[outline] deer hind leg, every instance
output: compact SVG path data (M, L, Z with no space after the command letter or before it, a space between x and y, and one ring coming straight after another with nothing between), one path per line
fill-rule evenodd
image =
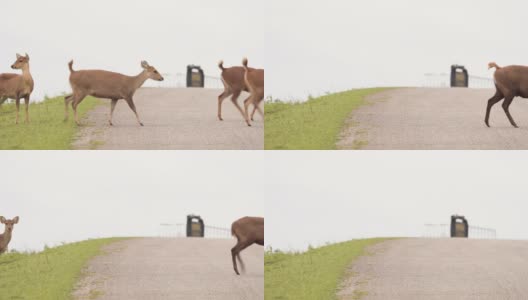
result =
M244 100L244 113L245 111L244 117L246 122L248 126L251 126L249 119L249 115L248 111L249 105L250 105L254 102L252 101L253 95L251 94L248 98Z
M65 96L64 101L65 108L64 113L64 121L67 121L69 118L69 111L68 107L69 103L73 100L73 95L67 95L69 96Z
M254 104L254 108L253 111L251 115L251 121L254 121L254 117L255 111L258 111L262 118L264 118L264 114L262 110L260 108L260 103L261 103L263 99L263 95L258 98L261 100L255 101L257 102L252 104Z
M219 120L221 121L223 120L221 114L222 116L222 103L224 100L226 98L233 94L233 93L230 88L226 87L225 87L224 91L218 96L218 110L217 115Z
M24 97L25 105L25 121L26 123L30 123L29 116L29 109L30 95L26 95L28 96Z
M242 271L245 271L245 267L243 262L240 256L240 252L252 244L245 241L241 241L239 240L237 244L233 247L231 251L232 253L232 258L234 270L237 275L241 275L240 274L237 267L236 260L236 259L240 262L242 269Z
M513 127L518 128L509 111L509 107L512 102L514 97L512 96L506 96L502 106L510 122Z
M236 90L238 91L234 91L232 96L231 99L232 102L243 117L245 120L245 116L244 112L241 107L238 103L238 101L237 101L242 91L240 90Z
M113 114L117 103L118 99L112 99L111 102L111 109L110 113L109 122L110 126L113 126L113 121L112 123L113 118Z
M8 98L4 96L0 97L0 105L2 105Z
M73 97L72 102L72 106L74 113L74 118L77 125L80 125L80 123L78 119L77 108L80 103L84 99L86 95L84 94L74 94Z
M140 126L144 126L144 125L140 120L138 113L137 113L135 105L132 98L126 100L131 110L133 111Z
M498 90L497 90L494 96L488 100L488 101L485 118L485 123L489 128L489 119L490 113L492 106L503 99L504 97L500 91Z

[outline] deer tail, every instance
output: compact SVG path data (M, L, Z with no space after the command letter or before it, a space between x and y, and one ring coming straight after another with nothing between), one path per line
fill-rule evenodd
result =
M224 67L223 64L223 60L221 60L218 62L218 66L222 71L226 69Z
M244 58L242 62L245 70L247 71L248 67L248 59L246 58Z
M495 68L498 70L502 68L499 66L494 62L490 62L489 64L488 62L488 69Z
M68 64L69 69L72 74L74 72L73 67L73 60L71 60Z

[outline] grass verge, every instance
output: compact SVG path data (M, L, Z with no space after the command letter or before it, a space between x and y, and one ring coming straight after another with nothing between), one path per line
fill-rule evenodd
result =
M79 278L82 269L88 260L100 253L101 247L108 244L123 239L117 238L108 238L104 239L97 239L74 243L52 248L48 248L41 252L29 254L21 253L12 253L0 255L0 299L26 299L53 300L70 299L76 282Z
M31 103L29 108L30 124L24 123L25 117L25 109L23 104L21 104L20 111L20 123L15 126L16 112L16 108L15 104L3 104L0 108L0 149L5 150L15 150L19 149L36 150L54 150L71 149L71 145L77 131L78 127L73 120L73 115L70 108L70 119L64 122L64 97L60 96L37 103ZM78 107L79 118L83 118L88 111L92 109L101 102L97 99L92 97L87 97Z
M365 247L386 240L387 239L380 238L349 241L311 249L303 253L265 253L265 299L306 299L304 300L336 299L336 293L340 283L344 278L347 267L358 257L363 254Z
M265 103L265 150L327 150L336 149L336 143L340 132L347 118L353 110L365 103L364 98L369 95L385 90L385 88L372 88L368 89L359 89L333 94L311 99L305 102L292 103L284 102L269 102Z

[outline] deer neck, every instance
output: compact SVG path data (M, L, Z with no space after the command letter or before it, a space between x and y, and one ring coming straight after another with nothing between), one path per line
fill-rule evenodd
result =
M8 231L5 229L3 234L1 235L0 236L0 248L1 248L9 243L11 239L12 233Z
M133 86L134 90L136 90L141 87L148 78L148 72L146 71L142 71L141 73L134 77L133 78Z
M23 77L25 81L31 81L33 80L31 75L30 73L30 69L29 64L26 64L22 69L22 77Z

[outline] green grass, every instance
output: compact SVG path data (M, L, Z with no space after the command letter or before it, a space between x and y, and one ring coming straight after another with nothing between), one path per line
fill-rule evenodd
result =
M4 150L9 149L45 150L66 149L71 149L71 145L78 128L73 119L73 113L70 106L70 119L64 122L64 99L62 96L49 99L39 103L31 103L29 108L30 124L24 123L25 117L25 109L22 103L20 107L20 117L19 124L15 126L16 112L16 108L14 104L3 104L0 108L0 149ZM87 97L78 107L79 118L83 118L87 111L92 109L101 102L97 99L92 97Z
M336 149L336 144L338 136L344 125L346 118L350 115L352 111L365 103L365 96L385 90L384 88L371 88L354 90L333 94L311 99L305 102L294 103L282 102L269 102L265 103L265 149L270 150L279 150L283 149L294 150L321 150Z
M381 238L369 239L356 240L334 244L309 250L303 253L265 253L265 299L281 300L286 299L302 299L307 300L336 299L336 294L339 284L344 278L347 267L358 257L364 253L365 247L386 240Z
M12 253L0 255L0 299L27 299L52 300L71 299L71 295L76 282L79 278L83 267L89 259L100 253L101 247L110 243L120 240L119 238L108 238L106 239L97 239L84 241L46 249L42 252L29 254L19 253Z

